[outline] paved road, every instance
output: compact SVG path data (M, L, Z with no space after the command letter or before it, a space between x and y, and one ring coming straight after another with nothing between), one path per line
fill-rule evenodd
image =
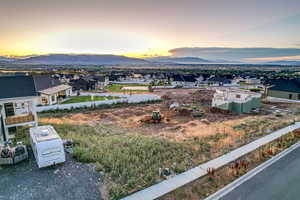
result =
M293 200L300 199L300 147L290 153L259 173L249 180L244 183L234 190L223 197L222 200Z
M100 200L101 198L98 187L99 177L88 165L78 163L69 158L65 164L47 168L38 169L35 161L32 155L29 161L25 161L17 165L13 166L0 168L0 200L65 200L69 199L76 200Z

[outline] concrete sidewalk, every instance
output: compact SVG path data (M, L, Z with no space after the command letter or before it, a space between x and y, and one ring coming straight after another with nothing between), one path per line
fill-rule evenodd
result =
M156 199L170 192L203 176L207 175L207 168L213 168L217 169L245 155L266 144L271 142L292 131L300 128L300 122L296 122L295 124L285 127L270 134L241 147L210 161L207 162L189 170L181 174L175 176L169 179L145 189L135 193L129 196L122 199L123 200L151 200Z

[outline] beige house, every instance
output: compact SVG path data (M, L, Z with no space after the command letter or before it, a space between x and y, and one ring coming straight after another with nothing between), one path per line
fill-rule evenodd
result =
M59 85L54 87L39 91L40 96L40 100L39 104L44 105L51 105L59 103L62 100L72 95L72 87L68 85Z
M59 103L62 100L71 96L72 92L72 87L68 85L63 84L62 85L58 79L53 78L49 75L37 75L33 77L36 89L40 97L37 103L39 105L51 105Z

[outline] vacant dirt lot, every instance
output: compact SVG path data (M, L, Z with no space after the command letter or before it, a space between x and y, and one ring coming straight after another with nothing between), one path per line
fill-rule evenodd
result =
M211 112L210 103L213 95L213 91L207 90L172 89L170 90L159 90L155 93L166 99L164 103L120 108L99 110L68 114L61 117L43 117L39 120L43 123L58 124L79 124L96 126L97 124L110 125L114 125L132 132L146 135L157 136L177 141L183 141L195 137L201 138L213 135L217 133L225 133L229 136L226 140L233 138L242 137L246 132L263 131L268 132L283 124L291 122L295 117L293 112L289 109L290 105L284 105L264 104L262 107L262 114L254 115L245 114L237 115L221 112ZM157 124L147 123L142 123L140 120L146 116L150 116L153 110L160 110L164 118L162 122ZM200 117L195 117L189 112L185 112L179 109L168 109L172 103L178 103L185 108L192 108L202 112L204 114ZM246 127L238 125L248 124Z

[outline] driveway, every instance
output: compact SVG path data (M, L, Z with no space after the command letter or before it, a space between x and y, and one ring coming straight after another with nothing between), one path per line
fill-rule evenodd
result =
M300 199L300 148L297 149L288 154L247 181L242 184L220 199L224 200L287 200L291 200Z
M102 198L99 191L99 175L89 165L78 163L67 156L67 160L64 164L53 167L38 169L35 160L31 154L30 159L14 166L4 167L0 168L0 200L64 200L68 199L77 200L98 200Z

